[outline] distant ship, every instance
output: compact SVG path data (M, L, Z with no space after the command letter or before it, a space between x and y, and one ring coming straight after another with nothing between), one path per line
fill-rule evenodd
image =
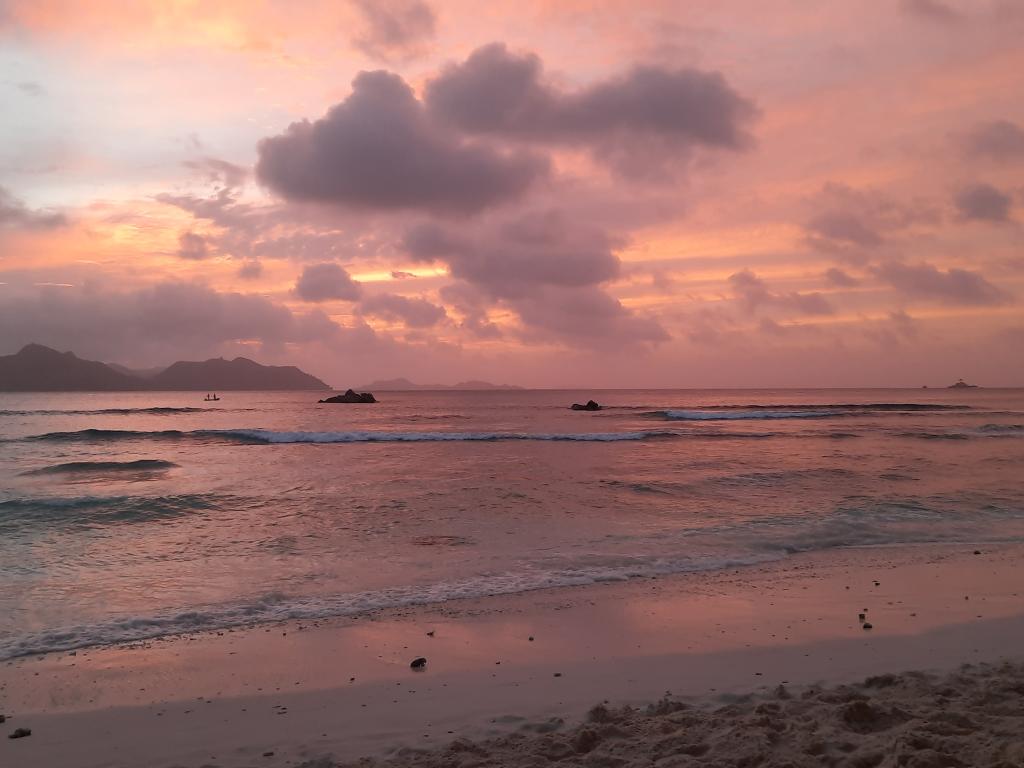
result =
M961 378L955 383L946 387L952 389L959 389L978 388L978 385L968 384Z

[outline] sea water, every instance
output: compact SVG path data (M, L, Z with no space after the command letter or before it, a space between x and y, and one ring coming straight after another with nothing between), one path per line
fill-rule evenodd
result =
M379 404L317 404L316 393L223 393L219 403L203 403L202 393L0 394L0 658L286 619L357 615L383 608L739 566L840 547L1020 541L1024 534L1024 390L520 391L378 393ZM594 397L606 407L598 412L573 412L568 405Z

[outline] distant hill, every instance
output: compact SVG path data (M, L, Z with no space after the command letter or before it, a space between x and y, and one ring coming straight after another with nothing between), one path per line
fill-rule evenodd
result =
M238 357L230 361L222 358L211 359L201 362L176 362L161 372L146 380L148 389L165 390L193 390L197 391L214 390L325 390L330 388L326 383L294 366L264 366L246 358Z
M455 390L468 391L491 390L519 390L524 388L515 385L501 384L495 384L484 381L473 380L461 382L453 385L433 384L416 384L405 378L394 378L396 379L379 380L358 388L361 391L402 391L425 390Z
M61 353L39 344L29 344L13 355L0 356L0 391L109 391L136 390L145 388L144 383L130 376L112 369L103 363L83 360L70 352Z
M145 369L133 369L117 363L109 362L106 365L116 371L135 378L146 379L150 378L167 369L164 365Z
M62 353L38 344L29 344L14 355L0 356L0 391L131 391L148 390L222 391L255 390L330 390L327 384L293 366L264 366L242 357L230 361L220 358L199 362L177 362L165 369L142 372L136 372L95 361L82 360L70 352Z

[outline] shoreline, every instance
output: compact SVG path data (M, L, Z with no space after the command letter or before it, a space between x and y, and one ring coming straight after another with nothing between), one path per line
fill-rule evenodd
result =
M796 555L766 564L391 609L361 617L289 622L9 660L0 667L0 712L9 718L2 728L32 727L31 738L0 742L0 761L49 766L291 765L326 754L347 761L366 755L393 755L401 748L441 747L455 737L488 738L544 726L553 718L576 724L593 705L606 700L616 705L658 701L666 692L704 704L777 687L831 684L910 669L951 670L966 662L991 662L1024 657L1024 590L1015 586L1024 545L986 545L978 556L969 544L861 548ZM429 659L424 673L409 670L409 662L420 655ZM856 615L865 609L873 629L862 629Z

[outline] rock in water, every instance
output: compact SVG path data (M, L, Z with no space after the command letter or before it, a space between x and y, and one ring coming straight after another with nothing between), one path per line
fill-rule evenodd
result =
M30 729L24 728L17 728L14 732L10 734L8 738L12 739L16 739L31 736L32 732Z
M425 657L420 657L413 660L409 666L413 669L423 669L426 665L427 661Z
M573 403L571 406L571 410L586 411L595 411L603 409L595 400L588 400L586 404Z
M344 394L334 396L318 401L320 403L376 403L377 401L372 393L358 393L349 388Z

